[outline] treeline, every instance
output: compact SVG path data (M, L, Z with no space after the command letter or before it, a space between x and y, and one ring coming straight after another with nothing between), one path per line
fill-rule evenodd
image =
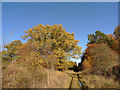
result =
M120 38L120 25L117 26L119 27L116 27L113 34L107 34L107 35L99 31L96 31L95 34L90 34L88 35L88 39L89 43L88 41L87 47L85 51L85 52L81 58L82 60L80 64L79 62L79 70L83 70L87 72L88 74L101 75L106 76L107 78L111 77L115 79L113 80L118 80L120 77L120 67L118 62L120 52L119 52L120 50L119 45L120 47L120 42L119 44Z
M79 59L81 54L81 47L78 46L78 44L79 40L75 40L74 35L74 33L72 33L66 32L62 25L57 25L57 24L52 26L50 25L44 25L40 24L36 26L35 26L27 31L23 31L26 33L24 36L21 36L22 38L27 40L27 42L26 43L22 43L20 40L16 40L10 43L5 45L3 50L2 53L2 61L5 62L12 62L13 65L17 62L19 61L19 63L27 62L26 66L29 65L27 66L31 68L33 67L50 69L55 70L62 70L60 71L68 70L72 70L76 71L85 70L88 72L94 73L97 74L104 74L109 72L109 69L110 71L112 67L119 68L118 65L119 42L120 40L120 25L117 26L119 27L116 27L113 34L105 34L100 31L96 31L95 34L89 34L88 37L88 43L85 52L81 58L81 63L79 63L79 67L77 67L77 64L71 60L70 59L72 58Z
M79 40L75 40L74 35L74 33L71 34L71 33L65 31L65 29L61 26L63 25L57 25L57 24L52 26L50 25L44 25L40 24L36 26L35 26L27 31L23 31L26 33L24 36L21 36L22 38L27 40L27 42L26 43L22 43L20 40L16 40L10 43L5 45L3 50L2 53L2 61L5 62L10 62L15 63L19 61L19 63L23 63L28 62L26 65L26 66L29 65L28 67L32 68L33 67L50 69L55 70L62 70L60 71L71 69L69 70L73 70L73 67L76 66L77 66L76 63L69 59L74 58L79 59L81 52L81 47L78 46L78 44Z

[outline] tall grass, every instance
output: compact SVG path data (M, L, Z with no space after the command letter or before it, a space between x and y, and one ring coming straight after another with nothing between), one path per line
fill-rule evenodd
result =
M47 75L43 69L36 69L38 68L34 69L34 68L29 69L28 67L21 65L21 63L17 64L19 63L14 63L13 67L11 64L12 63L7 63L3 64L4 69L3 67L2 82L3 88L38 88L42 87L44 88L43 84L46 84L46 81L45 83Z
M84 87L93 88L118 88L119 85L120 84L112 79L113 78L107 79L103 76L98 75L94 75L86 74L88 75L81 74L80 76L80 80L85 83L83 84L87 86Z

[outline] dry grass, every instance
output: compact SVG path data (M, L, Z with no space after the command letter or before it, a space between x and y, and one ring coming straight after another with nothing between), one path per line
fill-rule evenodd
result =
M3 68L4 66L3 71L2 80L3 88L69 88L70 83L71 79L71 78L67 73L58 71L54 71L45 69L38 69L32 66L29 66L28 62L26 61L24 61L24 63L20 61L16 61L12 67L11 62L7 63L3 63Z
M108 79L106 79L106 78L102 76L92 75L82 75L84 74L80 75L80 79L85 85L85 87L92 88L118 88L118 82L115 82L112 78Z
M34 69L34 72L33 69L30 69L26 67L21 65L22 64L17 64L15 63L12 67L10 63L6 65L8 65L4 70L3 68L2 79L2 87L5 88L38 88L42 87L43 83L42 85L41 82L44 83L44 82L46 75L46 74L43 69Z
M79 84L79 81L77 76L75 75L74 74L72 84L71 88L81 88Z
M67 74L68 73L58 71L46 70L47 74L47 80L48 78L47 82L47 86L45 87L50 88L69 88L70 82L72 78Z

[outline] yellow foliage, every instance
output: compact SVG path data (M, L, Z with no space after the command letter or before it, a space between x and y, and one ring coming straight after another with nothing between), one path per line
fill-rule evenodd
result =
M25 33L27 33L26 29L24 32Z
M56 59L56 61L58 61L62 59L66 59L65 60L69 57L74 57L72 58L80 59L74 56L76 55L80 55L81 51L81 47L78 46L78 44L79 40L75 40L74 35L74 33L70 34L70 33L65 31L65 29L61 24L59 25L56 24L51 26L52 25L45 25L47 26L40 24L36 26L35 26L27 31L25 31L26 35L22 36L22 38L27 39L28 39L29 44L30 44L36 48L38 50L39 50L37 53L39 52L39 55L35 54L31 55L31 58L33 58L37 66L38 63L39 65L45 63L40 61L46 61L48 57L49 58L53 58L49 55L54 54L56 55L56 57L54 56ZM22 51L23 53L26 49L23 48L25 47L22 47L23 51ZM73 52L71 53L68 52ZM52 59L51 60L52 62Z
M31 29L27 30L30 32L33 30Z

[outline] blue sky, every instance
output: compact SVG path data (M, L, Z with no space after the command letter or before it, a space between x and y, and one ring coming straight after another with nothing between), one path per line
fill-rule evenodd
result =
M78 45L82 47L82 51L84 51L86 47L87 41L88 43L87 36L87 35L93 33L97 30L99 30L105 33L106 34L112 34L115 28L118 24L118 3L116 2L102 2L104 3L98 2L95 3L91 2L78 2L72 3L74 2L69 3L67 2L55 3L51 2L47 3L40 2L36 3L31 2L31 3L26 2L20 3L4 3L6 2L2 3L2 31L4 34L4 39L6 42L6 43L10 42L14 40L20 40L23 42L25 42L20 36L24 35L24 31L27 30L35 25L40 24L46 25L47 24L51 25L58 24L62 24L66 31L71 33L74 32L75 34L75 39L80 41ZM12 32L13 34L13 35L11 34Z

